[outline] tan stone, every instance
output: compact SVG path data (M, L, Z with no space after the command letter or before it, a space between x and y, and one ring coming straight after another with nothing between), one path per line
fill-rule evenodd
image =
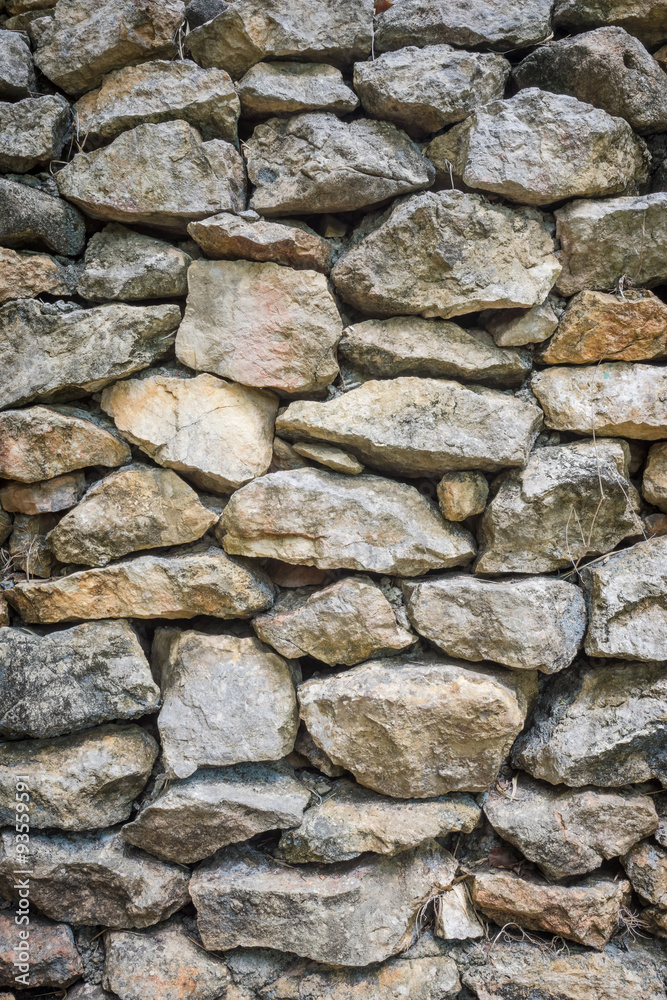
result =
M10 622L9 611L9 607L4 597L0 597L0 627L9 626Z
M360 474L364 470L364 466L353 456L342 449L330 445L315 443L302 443L294 444L294 451L301 456L326 467L334 471L354 475Z
M299 269L309 269L326 273L328 261L331 254L331 245L304 223L270 221L261 219L247 220L228 213L221 213L207 219L189 224L188 232L209 258L228 260L242 259L260 262L271 262Z
M68 271L52 257L44 254L20 253L8 248L0 248L0 304L9 300L35 297L43 293L60 296L69 296L72 292L73 281L68 281Z
M489 491L489 485L483 473L474 471L454 472L445 474L438 484L437 489L437 497L440 509L445 519L458 522L484 511Z
M32 515L66 510L76 505L86 491L86 480L83 472L72 472L46 481L33 484L25 484L17 482L11 482L0 488L0 505L7 511Z
M542 342L549 338L558 325L558 315L554 307L559 300L550 295L545 302L528 310L503 310L490 313L483 326L491 333L495 342L498 347L519 346Z
M238 84L238 92L244 117L255 118L285 116L318 110L344 114L354 111L359 105L359 99L351 88L344 83L342 73L336 67L323 63L309 63L275 61L257 63L248 70Z
M648 457L642 481L642 492L644 497L648 502L657 506L660 511L667 513L667 442L661 442L651 446L648 453Z
M273 442L273 452L271 464L268 471L273 472L304 468L309 466L309 463L300 456L289 443L276 436Z

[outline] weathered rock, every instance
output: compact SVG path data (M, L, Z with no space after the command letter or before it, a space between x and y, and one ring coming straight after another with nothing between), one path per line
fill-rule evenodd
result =
M33 577L50 578L54 559L47 540L47 536L57 523L57 517L52 514L42 514L31 516L16 513L9 543L9 551L13 566L25 572L27 580Z
M277 433L290 441L313 439L346 447L364 463L386 472L416 477L440 475L451 469L479 469L494 471L504 467L524 465L541 424L541 414L536 407L493 389L477 386L464 386L452 381L401 377L393 380L365 382L362 386L324 402L300 401L292 403L276 422Z
M548 38L551 33L550 19L551 7L549 0L524 0L509 7L500 0L476 0L472 5L466 0L433 3L426 0L404 0L399 4L386 9L377 16L375 35L375 52L392 51L410 45L424 46L439 43L448 43L459 46L509 50L534 45Z
M376 378L393 378L400 376L451 378L502 386L518 385L530 369L532 361L528 353L497 347L489 334L480 329L465 329L454 323L435 320L428 321L417 317L399 316L383 320L367 320L345 328L339 347L339 356L355 368Z
M87 309L67 308L37 300L23 299L0 306L0 365L7 374L0 392L0 407L4 408L36 399L71 399L97 391L117 379L146 367L170 348L180 319L180 309L175 305L132 306L120 303Z
M235 493L226 508L217 531L224 533L223 544L228 553L277 558L290 563L403 575L419 575L430 569L443 568L468 563L475 552L472 535L458 526L444 522L434 505L410 486L369 475L353 477L312 469L303 469L275 473L257 480Z
M285 214L343 212L372 206L399 195L429 187L436 176L433 167L406 135L390 123L359 119L353 122L342 122L334 113L312 112L284 120L274 118L256 127L251 138L245 145L249 180L256 186L249 206L263 215L272 216Z
M411 930L419 905L437 887L451 883L453 858L432 840L394 857L367 858L331 866L285 867L250 846L230 847L199 866L190 882L190 892L197 911L200 934L206 949L227 949L239 946L263 946L291 952L321 962L358 966L386 959L402 950L404 936Z
M201 769L184 780L173 782L155 798L148 801L133 821L122 827L122 837L130 843L166 860L189 863L201 860L232 843L243 841L268 830L283 829L298 826L311 797L309 791L284 767L260 763L245 763L225 768Z
M76 627L43 635L28 631L25 627L0 631L0 698L3 706L0 718L0 737L7 739L44 738L94 726L107 721L133 719L159 707L159 690L152 680L148 664L133 629L124 621L84 622Z
M69 1000L116 1000L116 997L105 990L99 985L85 982L84 980L80 980L69 989L68 994Z
M555 297L549 296L545 302L528 310L503 310L489 314L484 323L485 328L489 331L498 347L522 346L534 343L541 343L552 334L558 325L558 312L554 309Z
M101 403L104 411L110 415L123 435L159 464L184 474L201 488L224 493L230 492L266 472L271 462L273 431L278 402L273 394L222 380L206 374L191 379L158 374L149 377L118 382L103 392Z
M8 410L0 414L0 477L30 483L46 480L88 466L97 465L111 467L127 462L131 457L129 448L124 442L91 419L85 411L69 407L52 408L37 406L19 410Z
M0 171L23 173L39 165L47 166L51 160L58 159L67 138L72 116L69 103L60 95L26 98L16 103L0 103Z
M17 482L11 482L0 488L0 503L5 511L21 513L31 515L67 510L76 505L87 489L85 474L81 472L73 472L46 481L33 484L25 484Z
M96 0L71 0L66 6L56 7L55 17L40 28L34 62L46 77L67 93L79 94L98 86L106 73L148 58L171 57L176 55L174 36L184 19L184 4L179 0L107 0L101 4Z
M544 301L561 269L553 253L553 241L541 216L534 210L487 203L482 197L452 190L424 193L400 200L376 221L375 227L352 246L332 270L332 280L342 298L358 309L377 316L411 314L447 318L488 308L531 307Z
M177 336L176 353L182 363L196 370L207 370L250 386L276 388L288 392L317 390L331 383L338 373L334 350L344 328L325 276L314 271L298 271L272 263L200 260L192 263L188 275L189 291L185 315Z
M332 246L304 223L292 222L286 224L259 219L252 221L227 213L220 214L188 226L188 232L209 258L231 260L240 259L281 264L299 269L310 269L326 273Z
M621 861L634 890L646 901L657 906L663 910L667 909L667 849L655 844L648 840L644 840L632 847Z
M88 244L85 255L85 266L78 282L77 291L81 297L92 300L142 300L187 295L187 274L190 258L186 253L166 242L133 231L115 222L106 226L102 232L94 234Z
M0 30L0 100L17 100L31 96L37 93L37 88L31 52L26 38L21 34L7 30Z
M63 196L80 207L92 218L156 226L180 232L186 232L188 222L224 211L242 211L245 207L245 177L242 157L232 144L218 138L203 143L199 131L183 121L168 121L157 124L144 124L121 134L108 146L89 153L79 153L57 175L58 188Z
M451 163L454 174L469 188L489 191L517 202L540 206L567 198L620 194L637 180L647 179L648 149L622 118L613 118L604 111L570 97L530 88L507 100L495 100L476 109L468 119L430 144L427 153L438 170L443 173L442 156Z
M639 516L639 495L628 479L629 450L626 442L606 439L539 448L532 453L524 469L504 473L499 480L494 497L485 510L479 529L480 553L474 570L479 573L539 573L572 566L584 557L608 552L626 538L642 534Z
M536 669L546 673L554 673L567 667L575 658L586 629L586 609L582 591L570 583L546 577L532 577L511 581L480 580L465 574L453 574L418 582L403 583L410 620L417 631L450 655L473 661L492 660L514 669Z
M0 744L0 816L3 825L13 824L16 811L15 785L17 772L23 775L30 793L30 824L35 829L52 827L76 831L94 829L120 822L128 818L134 799L145 786L158 753L158 745L145 730L136 725L119 726L107 725L87 732L53 738Z
M72 270L50 256L31 253L19 253L10 249L0 248L0 304L10 300L35 297L43 293L60 296L71 296L76 284L76 277Z
M598 667L575 666L551 679L541 692L530 727L518 738L513 751L514 763L532 775L554 784L564 783L572 787L594 784L606 787L617 787L656 778L664 783L667 776L667 764L664 747L664 732L667 721L666 701L667 675L664 664L620 662Z
M411 135L420 136L437 131L446 126L466 118L477 106L502 97L511 69L507 60L500 55L458 51L445 43L422 48L408 47L396 52L389 52L372 61L356 63L354 69L354 86L365 110L371 117L393 122Z
M631 789L608 791L591 787L574 790L550 786L521 775L516 785L504 792L496 788L489 792L484 805L484 812L498 834L521 851L529 861L535 862L549 879L561 879L594 871L604 860L620 856L639 840L654 832L658 819L652 798Z
M642 480L642 492L645 499L662 511L667 513L667 444L661 442L651 446L648 453L648 457Z
M73 206L59 197L55 181L45 175L23 175L14 174L0 177L0 239L5 246L49 250L59 254L75 255L81 252L85 244L85 221L83 215Z
M446 473L439 482L437 488L437 497L439 506L444 518L453 521L462 521L469 517L483 512L488 498L489 487L486 478L481 472L469 471Z
M294 751L301 759L306 761L314 768L330 778L342 777L345 773L345 769L334 764L327 755L313 740L305 725L301 722L296 738Z
M203 69L190 60L155 60L117 70L104 77L101 88L84 95L75 105L80 136L85 136L87 145L95 147L114 139L124 131L145 123L155 124L179 119L198 129L204 140L217 139L236 142L240 105L231 79L225 71L217 69Z
M486 790L494 781L501 762L524 723L529 703L536 690L535 674L506 672L488 667L474 667L432 655L419 660L401 657L368 662L343 673L305 681L298 690L301 714L315 742L322 747L334 763L348 768L359 782L375 791L397 798L427 798L458 790L478 792Z
M238 83L238 94L243 115L250 118L279 117L313 111L325 111L337 114L348 114L359 106L359 99L353 90L344 83L341 71L331 65L315 63L281 62L261 62L252 66Z
M253 627L261 640L271 645L283 656L289 658L310 655L330 665L353 665L379 654L404 649L415 641L415 637L398 625L391 606L380 590L367 579L351 577L320 590L294 590L283 593L271 610L253 620Z
M347 0L314 6L307 0L265 0L260 6L253 0L242 0L235 7L225 6L220 14L188 33L188 46L195 60L202 66L218 66L224 68L235 78L241 77L253 65L264 60L294 59L301 62L324 62L345 66L358 59L366 58L371 52L373 25L373 0Z
M199 767L222 766L248 761L277 760L292 752L298 725L298 715L295 685L301 673L255 638L237 638L231 635L210 635L191 631L163 630L158 636L153 656L160 673L163 704L158 720L164 764L170 777L187 778Z
M630 905L630 884L626 881L616 881L609 877L592 877L575 885L564 887L522 878L509 871L475 872L472 893L474 905L501 927L510 922L529 929L545 931L598 949L603 948L617 928L621 909Z
M313 443L296 443L293 449L295 453L332 470L350 475L357 475L364 471L364 466L355 458L343 449L328 445Z
M28 939L20 937L20 930L27 930L15 924L14 913L1 910L0 915L0 985L33 987L46 986L65 987L81 976L83 969L80 956L75 944L71 928L65 924L56 924L34 912L29 913L29 949L22 950L17 947ZM14 964L18 959L19 965Z
M55 833L31 834L28 856L18 854L11 832L0 834L0 889L11 898L16 898L14 870L19 863L30 862L30 900L49 917L77 924L113 927L146 927L166 918L189 901L188 889L189 872L181 867L159 861L127 845L120 835L120 827L107 830L69 834Z
M619 27L601 27L596 30L557 41L536 49L515 68L514 75L520 87L534 87L571 96L600 108L615 116L625 118L634 130L642 134L664 131L667 126L667 76L638 40Z
M659 45L667 41L667 17L663 5L655 0L631 0L622 4L601 3L597 0L556 0L554 8L554 23L559 27L578 31L591 29L604 25L620 26L639 39L648 47Z

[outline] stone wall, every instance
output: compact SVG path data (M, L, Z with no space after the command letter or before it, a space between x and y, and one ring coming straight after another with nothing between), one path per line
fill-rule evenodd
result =
M394 0L173 0L0 0L0 999L150 1000L667 1000L667 552L667 14L662 0Z

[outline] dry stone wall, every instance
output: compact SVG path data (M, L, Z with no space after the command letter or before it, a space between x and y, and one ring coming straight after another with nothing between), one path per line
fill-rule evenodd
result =
M0 1000L442 1000L667 1000L667 492L667 14L659 0L0 0Z

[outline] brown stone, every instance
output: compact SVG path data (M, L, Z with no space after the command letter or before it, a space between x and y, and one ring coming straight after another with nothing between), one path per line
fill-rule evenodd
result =
M83 472L71 472L46 481L32 484L25 484L18 482L11 482L0 489L0 505L7 511L32 515L67 510L76 505L86 491L86 480Z
M32 577L48 578L51 574L54 560L46 535L58 524L56 515L48 513L33 515L15 514L13 528L9 543L9 551L12 558L14 567L23 570L28 580Z
M202 221L190 223L188 232L209 258L227 260L242 259L259 262L271 262L299 269L310 269L327 274L327 265L331 252L331 245L304 223L271 221L262 219L248 220L232 214L223 212Z
M318 443L302 442L294 445L294 451L301 456L326 467L334 471L351 475L357 475L364 471L364 467L353 455L342 449L334 446Z
M643 900L658 907L663 910L667 910L667 849L648 840L644 840L632 847L630 851L623 857L622 863L633 888Z
M648 453L648 457L642 481L642 492L644 497L648 502L657 506L660 511L667 514L667 442L660 442L651 446Z
M462 521L469 517L483 512L485 508L489 490L488 482L482 472L476 471L455 471L445 474L438 484L437 489L437 496L440 509L445 519L457 522Z
M71 928L65 924L53 922L32 911L29 915L29 956L24 969L14 966L17 955L17 946L26 940L20 936L21 927L14 922L14 911L0 910L0 986L25 987L65 987L81 976L83 971L82 961L75 944ZM22 977L17 981L16 976Z
M6 248L0 248L0 303L15 299L35 297L43 293L60 296L69 296L72 292L73 281L68 281L68 273L65 267L48 255L32 253L22 253Z

